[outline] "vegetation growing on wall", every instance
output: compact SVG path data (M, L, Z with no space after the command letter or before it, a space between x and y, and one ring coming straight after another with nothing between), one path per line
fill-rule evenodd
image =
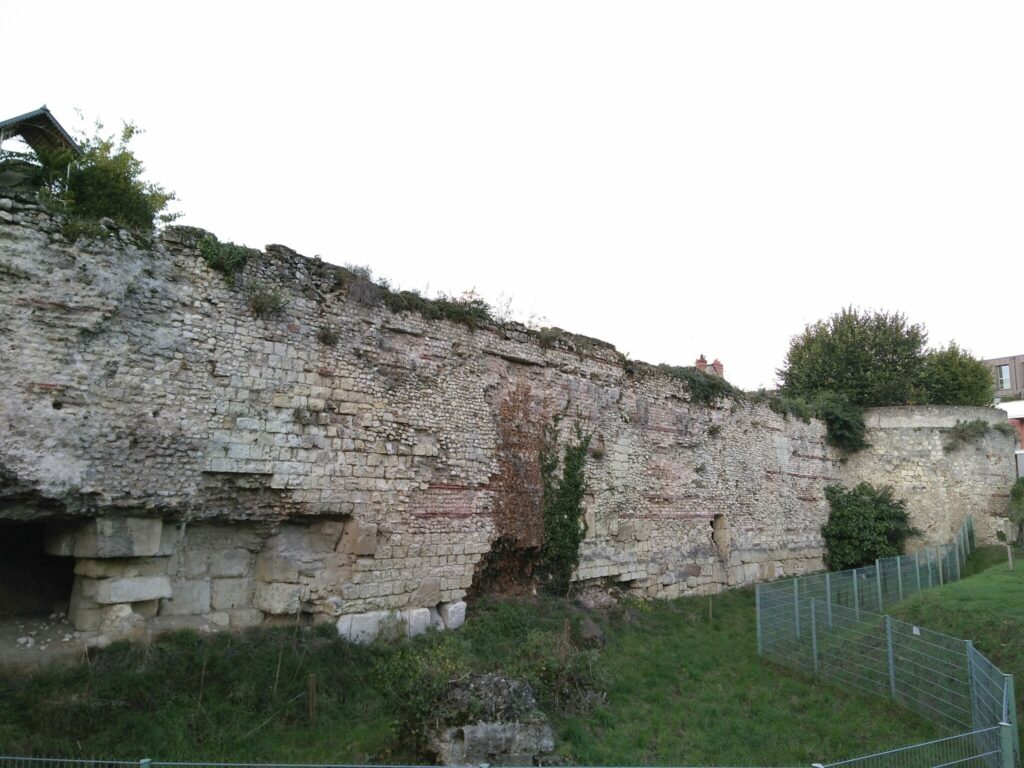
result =
M583 433L581 426L577 423L573 438L566 446L560 460L558 449L558 418L546 428L540 458L540 468L543 487L542 508L544 537L538 570L544 588L551 593L564 595L568 592L572 575L579 562L579 549L587 530L583 514L582 503L585 487L584 469L591 436Z
M827 550L824 560L831 570L836 571L868 565L878 559L902 554L906 540L918 532L910 525L905 501L894 497L892 487L876 488L865 481L849 490L838 484L826 487L825 493L830 505L829 519L821 529Z
M982 438L991 431L996 431L1009 436L1015 435L1015 430L1010 424L1003 422L993 424L981 419L975 419L967 421L958 420L954 427L946 429L946 439L943 447L945 452L949 453L974 442Z
M259 251L230 242L221 242L213 235L207 235L199 240L198 247L204 260L211 268L224 274L229 283L233 283L235 276L243 270L250 256L258 255Z
M858 450L866 446L865 435L866 430L862 409L853 404L843 395L826 391L818 392L813 400L809 401L801 397L792 397L784 395L769 395L762 391L752 397L752 402L766 402L771 410L787 418L792 417L808 423L812 417L819 419L825 423L827 432L826 436L829 444L849 452Z
M661 373L669 377L683 382L691 396L691 402L707 405L713 404L724 398L742 399L745 395L742 391L732 385L721 376L708 374L693 366L675 366L664 364L659 364L656 369Z
M40 151L23 155L19 168L31 176L31 184L40 190L40 198L50 207L66 215L69 232L97 232L100 219L109 218L119 226L143 233L150 232L158 221L168 222L180 215L166 212L175 195L157 184L143 180L144 166L129 145L142 131L134 123L126 122L119 133L105 133L103 125L97 121L93 135L80 133L76 140L83 153L77 156L67 148Z

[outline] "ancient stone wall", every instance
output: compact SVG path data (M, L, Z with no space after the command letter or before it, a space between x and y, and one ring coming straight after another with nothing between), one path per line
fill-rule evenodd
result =
M388 310L350 273L276 245L254 256L234 281L208 267L196 246L203 231L172 227L152 244L110 227L105 238L67 242L55 221L27 197L0 197L0 526L22 521L46 522L46 553L76 561L70 615L78 628L111 636L165 626L247 626L278 619L336 620L345 635L366 640L396 623L410 632L461 624L467 592L497 569L525 568L540 539L538 439L557 416L563 443L578 425L593 437L586 467L586 529L577 580L616 585L643 597L697 594L822 567L820 528L828 515L823 486L854 475L884 479L884 441L841 471L819 423L785 419L761 404L727 398L708 406L693 402L685 384L648 366L629 363L609 345L570 335L540 336L520 326L473 326ZM255 315L251 298L277 295L284 304L280 316ZM917 451L911 434L893 450ZM975 485L1001 481L994 472ZM944 482L939 472L918 482Z
M909 544L911 549L920 544L944 544L950 541L967 515L973 515L978 543L996 543L995 532L1005 530L1009 490L1016 477L1014 465L1014 436L1005 431L1006 418L1004 411L982 407L915 406L868 409L865 415L868 447L843 460L841 473L847 486L862 481L893 487L896 496L906 500L911 521L922 534ZM950 430L959 423L980 420L991 426L984 436L953 446Z

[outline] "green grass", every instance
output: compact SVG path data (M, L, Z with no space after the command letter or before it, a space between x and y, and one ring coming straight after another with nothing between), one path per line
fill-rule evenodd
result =
M192 760L286 762L423 762L415 744L416 719L431 711L433 693L470 671L499 670L531 680L559 732L562 757L574 763L614 765L805 765L917 742L935 736L935 728L884 700L863 696L760 661L756 655L753 593L741 591L714 597L714 620L709 623L706 598L652 603L626 601L606 614L590 614L606 633L602 647L586 647L579 630L585 611L561 600L483 601L473 605L470 622L461 631L366 647L352 646L332 637L333 627L268 629L239 634L200 637L189 633L170 634L145 647L120 643L92 656L91 662L24 675L0 674L0 753ZM310 674L317 675L317 721L310 723L306 693Z

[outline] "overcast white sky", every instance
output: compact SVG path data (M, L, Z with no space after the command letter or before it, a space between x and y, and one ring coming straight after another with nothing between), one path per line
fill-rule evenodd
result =
M490 301L510 296L521 318L542 315L550 324L610 341L637 359L690 365L699 353L723 359L728 379L745 388L772 386L792 334L846 305L902 311L927 327L935 345L955 339L982 358L1024 352L1016 285L1024 238L1024 2L824 2L419 2L404 3L5 3L1 14L6 72L0 96L0 118L47 105L67 127L77 126L74 107L114 125L131 118L148 131L135 145L152 179L177 192L184 222L255 247L276 241L334 262L364 264L403 287L457 293L472 287Z

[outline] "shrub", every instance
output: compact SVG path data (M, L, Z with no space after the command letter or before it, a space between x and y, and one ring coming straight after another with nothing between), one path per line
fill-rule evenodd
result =
M986 365L958 347L952 341L947 348L929 351L924 357L918 394L916 399L920 402L937 404L987 406L993 402L994 383L991 371Z
M203 258L209 267L224 274L231 281L236 274L242 271L250 256L260 254L255 250L230 242L222 242L212 235L206 235L199 240L198 247Z
M821 529L827 549L825 560L830 570L837 571L871 564L878 558L902 555L906 539L918 532L909 523L905 501L894 498L892 489L888 487L877 489L868 483L863 482L849 490L840 485L830 485L824 490L830 505L829 520Z
M549 592L563 595L568 592L572 574L579 562L579 547L586 533L586 524L583 516L582 501L585 490L584 466L591 437L583 434L579 423L575 429L575 441L565 446L563 460L559 461L557 441L558 423L558 418L546 428L540 459L542 482L542 511L544 535L538 570L543 580L542 586ZM561 477L558 472L560 462L562 466Z
M828 443L849 452L859 450L867 445L865 438L865 425L862 409L853 403L845 395L829 392L820 392L813 403L813 414L826 423Z
M285 301L277 289L256 282L249 288L249 306L256 316L263 319L269 319L282 315L285 305Z
M164 212L175 195L156 184L142 180L144 166L130 148L130 142L142 132L134 123L126 122L119 134L103 134L103 124L97 122L93 136L80 135L77 140L83 153L77 157L68 149L43 150L34 154L38 163L38 179L46 202L67 215L69 221L98 221L103 218L110 218L120 226L137 231L151 231L157 221L169 222L179 215Z
M805 423L809 423L810 419L817 416L815 408L805 400L800 398L781 396L770 397L765 398L770 409L775 412L787 417L791 416L800 420Z

